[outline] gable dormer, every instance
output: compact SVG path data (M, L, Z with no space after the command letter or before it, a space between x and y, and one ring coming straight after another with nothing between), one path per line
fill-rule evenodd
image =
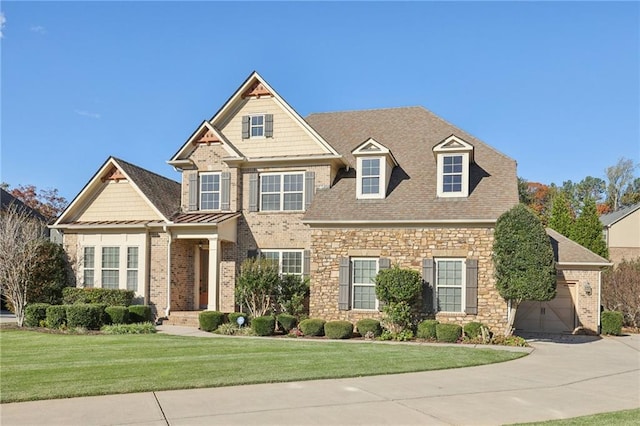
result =
M356 195L358 199L385 199L388 186L393 168L398 164L389 149L372 138L370 138L357 147L351 152L356 159L356 168L357 182Z
M468 197L469 193L469 171L470 165L473 161L474 146L470 144L455 135L451 135L434 147L433 151L436 158L437 168L437 196L445 198L450 197Z

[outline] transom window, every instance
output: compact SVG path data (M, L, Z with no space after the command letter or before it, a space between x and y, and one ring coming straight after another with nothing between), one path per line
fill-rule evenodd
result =
M127 247L127 290L137 291L138 287L138 247Z
M200 210L220 210L220 173L202 173L200 176Z
M442 191L445 193L462 192L463 164L463 155L457 155L453 156L443 156L443 164Z
M375 292L375 278L378 272L378 260L369 258L353 258L351 262L353 294L353 300L352 305L354 309L363 309L372 310L376 309L377 303Z
M303 210L304 188L304 173L294 173L292 174L265 174L261 175L261 210L266 211L298 211Z
M90 288L94 286L95 278L95 247L84 247L83 254L83 286Z
M464 305L463 288L464 290L464 260L460 259L441 259L436 261L436 282L437 304L437 310L447 312L462 312Z
M262 250L261 252L264 257L278 263L279 269L279 273L282 275L302 275L303 271L303 251L301 250L290 251L280 250Z
M102 267L101 274L102 288L117 289L119 288L119 247L102 247Z
M374 158L370 159L362 158L362 194L379 194L380 190L380 158Z
M250 137L264 137L264 115L255 115L250 117Z

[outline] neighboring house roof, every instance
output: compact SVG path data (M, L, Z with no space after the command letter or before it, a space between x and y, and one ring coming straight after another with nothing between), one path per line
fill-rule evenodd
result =
M355 170L340 173L331 189L317 191L313 203L303 219L307 223L375 221L396 223L416 221L433 222L455 222L494 221L503 213L518 203L516 162L510 158L449 123L422 107L400 108L313 114L306 118L307 122L345 158L352 168L357 164L351 152L363 142L371 138L388 148L393 154L399 165L393 169L386 198L377 200L357 200ZM437 198L437 181L436 160L432 149L452 134L474 146L474 161L470 168L470 187L468 198Z
M640 203L633 205L629 206L610 213L604 214L599 217L600 221L604 227L609 227L615 223L631 214L636 211L640 209Z
M45 217L40 213L36 210L28 206L23 202L19 199L15 197L10 193L1 188L0 189L0 211L5 211L9 209L11 205L15 205L17 209L24 211L29 215L43 222L47 221Z
M561 266L566 265L604 266L608 266L612 264L606 259L594 253L588 249L550 228L545 229L550 238L553 249L556 262Z

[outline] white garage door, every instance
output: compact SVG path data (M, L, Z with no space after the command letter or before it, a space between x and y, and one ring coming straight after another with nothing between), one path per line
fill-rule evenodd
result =
M556 333L572 332L575 327L575 306L574 302L575 288L575 284L569 283L557 283L557 294L555 298L547 302L537 302L527 301L520 304L517 310L515 322L515 328L520 331Z

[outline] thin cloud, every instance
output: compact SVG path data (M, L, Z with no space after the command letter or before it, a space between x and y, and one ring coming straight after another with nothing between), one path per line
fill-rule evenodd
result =
M30 31L43 35L47 33L46 29L42 26L38 25L35 25L30 27Z
M79 115L88 117L96 119L100 119L102 114L90 112L82 110L75 110L74 112Z
M0 38L2 38L4 37L3 32L6 21L6 18L3 12L0 12Z

